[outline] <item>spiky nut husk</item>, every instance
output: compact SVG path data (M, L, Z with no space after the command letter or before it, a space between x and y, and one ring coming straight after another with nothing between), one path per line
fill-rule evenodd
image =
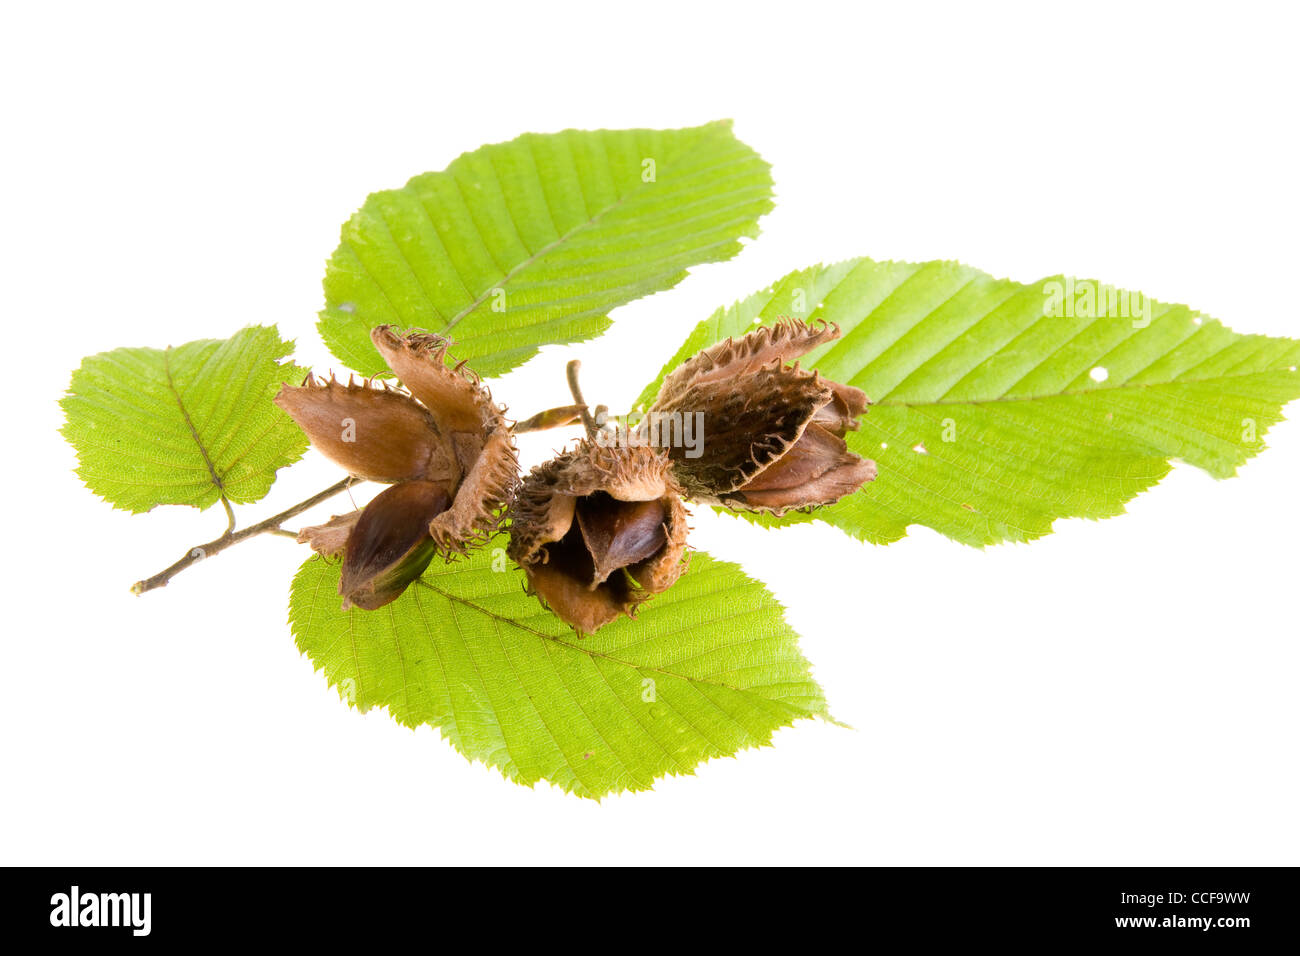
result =
M442 337L426 333L397 334L392 326L380 326L372 331L372 341L405 387L428 408L437 408L436 419L451 443L464 475L449 509L430 521L429 532L444 555L464 554L468 547L494 535L519 483L517 456L512 435L504 413L476 374L463 363L447 366L446 353L450 343Z
M406 391L376 381L319 382L310 376L302 387L285 386L275 400L300 425L317 448L356 476L395 484L363 509L302 530L298 536L320 554L344 557L340 589L345 605L373 609L395 599L439 553L450 559L494 534L519 482L513 439L503 412L475 374L463 365L446 365L447 339L426 333L399 334L389 325L372 330L372 340Z
M580 634L590 634L622 615L632 615L642 603L669 587L683 571L688 518L666 456L647 447L605 447L587 440L574 449L538 466L524 479L511 511L511 537L508 554L526 573L530 590Z
M283 385L274 400L297 423L317 450L356 477L387 483L419 479L459 482L463 468L450 441L442 434L432 411L388 384L372 380L339 382L332 377L321 380L309 374L301 386Z
M702 453L692 458L680 443L667 446L676 479L691 499L735 509L776 513L831 504L875 478L876 464L849 451L843 434L859 427L857 419L870 405L861 389L824 379L818 372L800 369L797 358L841 335L838 326L784 319L705 349L669 373L637 433L644 440L653 440L652 430L675 417L703 413Z

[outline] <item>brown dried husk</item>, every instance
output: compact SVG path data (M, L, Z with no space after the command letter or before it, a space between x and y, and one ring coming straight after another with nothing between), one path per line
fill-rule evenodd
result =
M349 544L367 512L384 506L382 494L363 509L302 529L297 539L330 557L344 556L344 572L340 586L346 602L370 609L396 597L436 552L449 560L496 533L518 486L518 464L508 421L478 377L462 363L451 367L446 364L447 340L428 333L399 334L389 325L372 331L372 340L406 391L376 381L318 382L310 376L301 388L286 386L275 399L300 425L316 447L356 476L398 485L435 482L451 496L435 496L426 507L388 508L366 524L368 536L410 543L403 554L381 568L372 561L362 569L351 564ZM342 420L351 419L356 441L343 440ZM420 531L403 526L412 519L420 521Z
M534 468L523 481L511 511L511 539L507 554L527 573L530 590L582 635L593 632L623 614L632 615L642 603L669 587L684 571L687 514L666 455L645 447L605 447L587 440L573 450ZM585 546L577 520L579 502L604 494L618 502L660 502L664 510L663 543L652 555L623 569L627 574L599 574L594 558L589 570L584 562L573 558L574 549Z
M679 444L667 448L674 474L690 499L734 509L777 513L833 503L875 478L875 463L849 452L842 435L859 427L857 419L870 404L862 390L829 380L798 366L797 357L840 336L837 325L784 319L702 350L668 375L638 431L647 439L656 417L704 413L703 455L691 459ZM771 487L779 477L775 472L764 489L761 475L780 466L796 447L816 453L800 473L804 480L792 486Z

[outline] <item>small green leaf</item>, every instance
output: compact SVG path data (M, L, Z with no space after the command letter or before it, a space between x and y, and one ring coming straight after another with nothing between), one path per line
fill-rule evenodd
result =
M505 563L501 537L463 561L433 568L395 602L375 612L340 610L338 566L315 556L304 563L293 581L289 617L299 647L347 701L362 710L384 705L401 725L434 725L464 755L498 768L509 779L528 785L546 779L575 794L595 798L617 791L649 789L658 776L690 772L705 759L768 743L774 730L809 716L827 717L825 702L777 602L761 584L745 576L737 566L695 552L688 570L671 589L646 604L635 620L623 619L582 640L523 590L523 573Z
M121 509L141 513L161 504L182 504L205 508L224 498L233 503L255 502L267 493L278 469L296 461L306 449L305 435L271 402L282 381L301 379L304 371L278 360L292 352L292 344L281 340L275 327L251 326L224 340L201 340L165 349L123 348L87 357L73 374L67 395L60 401L67 419L62 432L79 454L78 474L92 491Z
M456 341L455 356L485 376L498 375L524 362L543 344L572 342L598 336L609 324L607 312L636 298L675 286L694 264L729 259L741 249L740 237L758 235L757 219L772 208L769 165L732 135L729 121L681 130L567 131L550 135L528 134L460 156L444 171L415 176L402 188L373 194L342 229L341 243L329 260L324 283L326 302L318 327L329 349L347 366L369 376L387 371L369 339L369 330L380 323L419 328L448 335Z
M953 262L903 263L859 259L799 271L702 322L638 402L648 407L668 371L701 348L785 315L839 323L844 336L809 355L802 365L863 389L875 404L848 440L852 450L879 463L878 479L842 502L814 513L753 519L773 526L818 518L876 544L900 539L910 524L925 525L971 545L1030 540L1048 533L1057 517L1101 518L1121 514L1126 502L1164 477L1176 457L1223 479L1264 447L1263 437L1286 403L1300 396L1300 341L1239 334L1198 312L1092 282L1058 276L1023 285Z

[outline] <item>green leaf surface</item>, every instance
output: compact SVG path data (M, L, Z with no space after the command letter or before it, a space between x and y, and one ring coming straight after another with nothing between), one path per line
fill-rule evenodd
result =
M278 469L296 461L306 449L306 436L271 401L283 380L300 381L304 370L278 360L292 352L292 344L282 340L274 327L251 326L224 340L200 340L169 348L121 348L87 357L73 374L67 395L61 401L67 419L62 432L79 454L78 474L91 490L118 508L139 513L161 504L183 504L205 509L223 498L236 504L257 501L269 491Z
M529 134L462 155L444 171L417 175L402 188L372 194L342 229L341 243L328 261L319 329L329 349L348 367L369 376L386 371L368 336L371 327L388 323L446 334L457 342L454 354L484 376L498 375L528 360L540 345L578 341L598 335L609 325L607 312L634 299L675 286L691 265L728 259L741 249L740 238L758 235L757 219L772 208L770 168L755 152L734 137L728 121L680 130L567 131L551 135Z
M545 779L574 794L595 798L623 790L646 790L662 775L690 773L702 760L769 743L773 731L803 717L828 717L824 700L778 604L762 584L745 576L737 566L695 552L689 569L674 586L645 605L635 620L621 619L582 640L523 590L524 575L505 561L501 537L465 560L435 567L392 604L373 612L340 609L338 565L315 556L305 562L293 580L289 617L298 646L348 702L362 710L381 705L403 726L433 725L466 757L498 768L507 778L528 786Z
M638 401L648 407L668 371L703 347L785 315L839 323L843 337L810 354L802 365L863 389L875 403L848 441L852 450L879 463L879 478L842 502L814 513L753 519L772 526L819 518L873 543L895 542L914 524L926 525L969 545L1031 540L1048 533L1057 517L1103 518L1123 513L1125 502L1163 478L1175 457L1225 478L1261 449L1267 428L1282 418L1281 406L1300 396L1300 341L1240 334L1185 306L1165 304L1090 281L1054 277L1025 285L952 262L902 263L859 259L801 270L703 321Z

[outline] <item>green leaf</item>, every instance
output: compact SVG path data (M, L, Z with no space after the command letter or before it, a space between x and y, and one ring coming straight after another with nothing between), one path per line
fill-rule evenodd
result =
M224 340L201 340L165 349L121 348L87 357L73 374L67 395L60 401L67 417L62 433L79 454L78 474L92 491L119 508L139 513L161 504L183 504L205 509L223 498L236 504L256 501L267 493L278 469L296 461L306 449L306 437L271 400L283 381L301 379L303 370L277 360L291 353L293 344L281 340L275 327L251 326Z
M465 561L434 567L395 602L375 612L340 610L338 565L315 556L304 563L293 581L289 616L298 646L348 702L362 710L383 705L401 725L434 725L464 755L498 768L507 778L528 786L546 779L575 794L595 798L617 791L648 789L660 775L689 773L703 760L766 744L775 730L803 717L827 716L825 702L777 602L761 584L745 576L737 566L695 552L688 570L671 589L646 604L635 620L623 619L582 640L523 590L524 574L506 563L500 537Z
M1223 478L1264 447L1262 439L1286 403L1300 396L1300 341L1236 333L1200 313L1092 282L1056 276L1029 285L1012 282L954 262L902 263L860 259L793 272L773 286L703 321L639 401L647 407L667 372L700 348L784 315L834 321L844 330L841 339L810 354L802 364L863 389L874 402L849 447L879 463L879 478L847 499L818 512L756 519L771 526L820 518L862 539L882 544L900 539L910 524L924 524L966 544L978 545L1040 538L1061 517L1103 518L1124 512L1124 503L1162 478L1176 457Z
M620 305L679 283L690 265L728 259L741 249L740 237L758 235L757 219L772 208L769 165L732 135L729 121L681 130L567 131L550 135L529 134L459 156L445 171L415 176L403 188L374 193L342 229L341 244L328 261L319 329L328 347L345 365L369 376L387 371L368 338L371 327L389 323L447 334L456 341L455 355L484 376L498 375L524 362L543 344L572 342L597 336L609 326L608 312Z

